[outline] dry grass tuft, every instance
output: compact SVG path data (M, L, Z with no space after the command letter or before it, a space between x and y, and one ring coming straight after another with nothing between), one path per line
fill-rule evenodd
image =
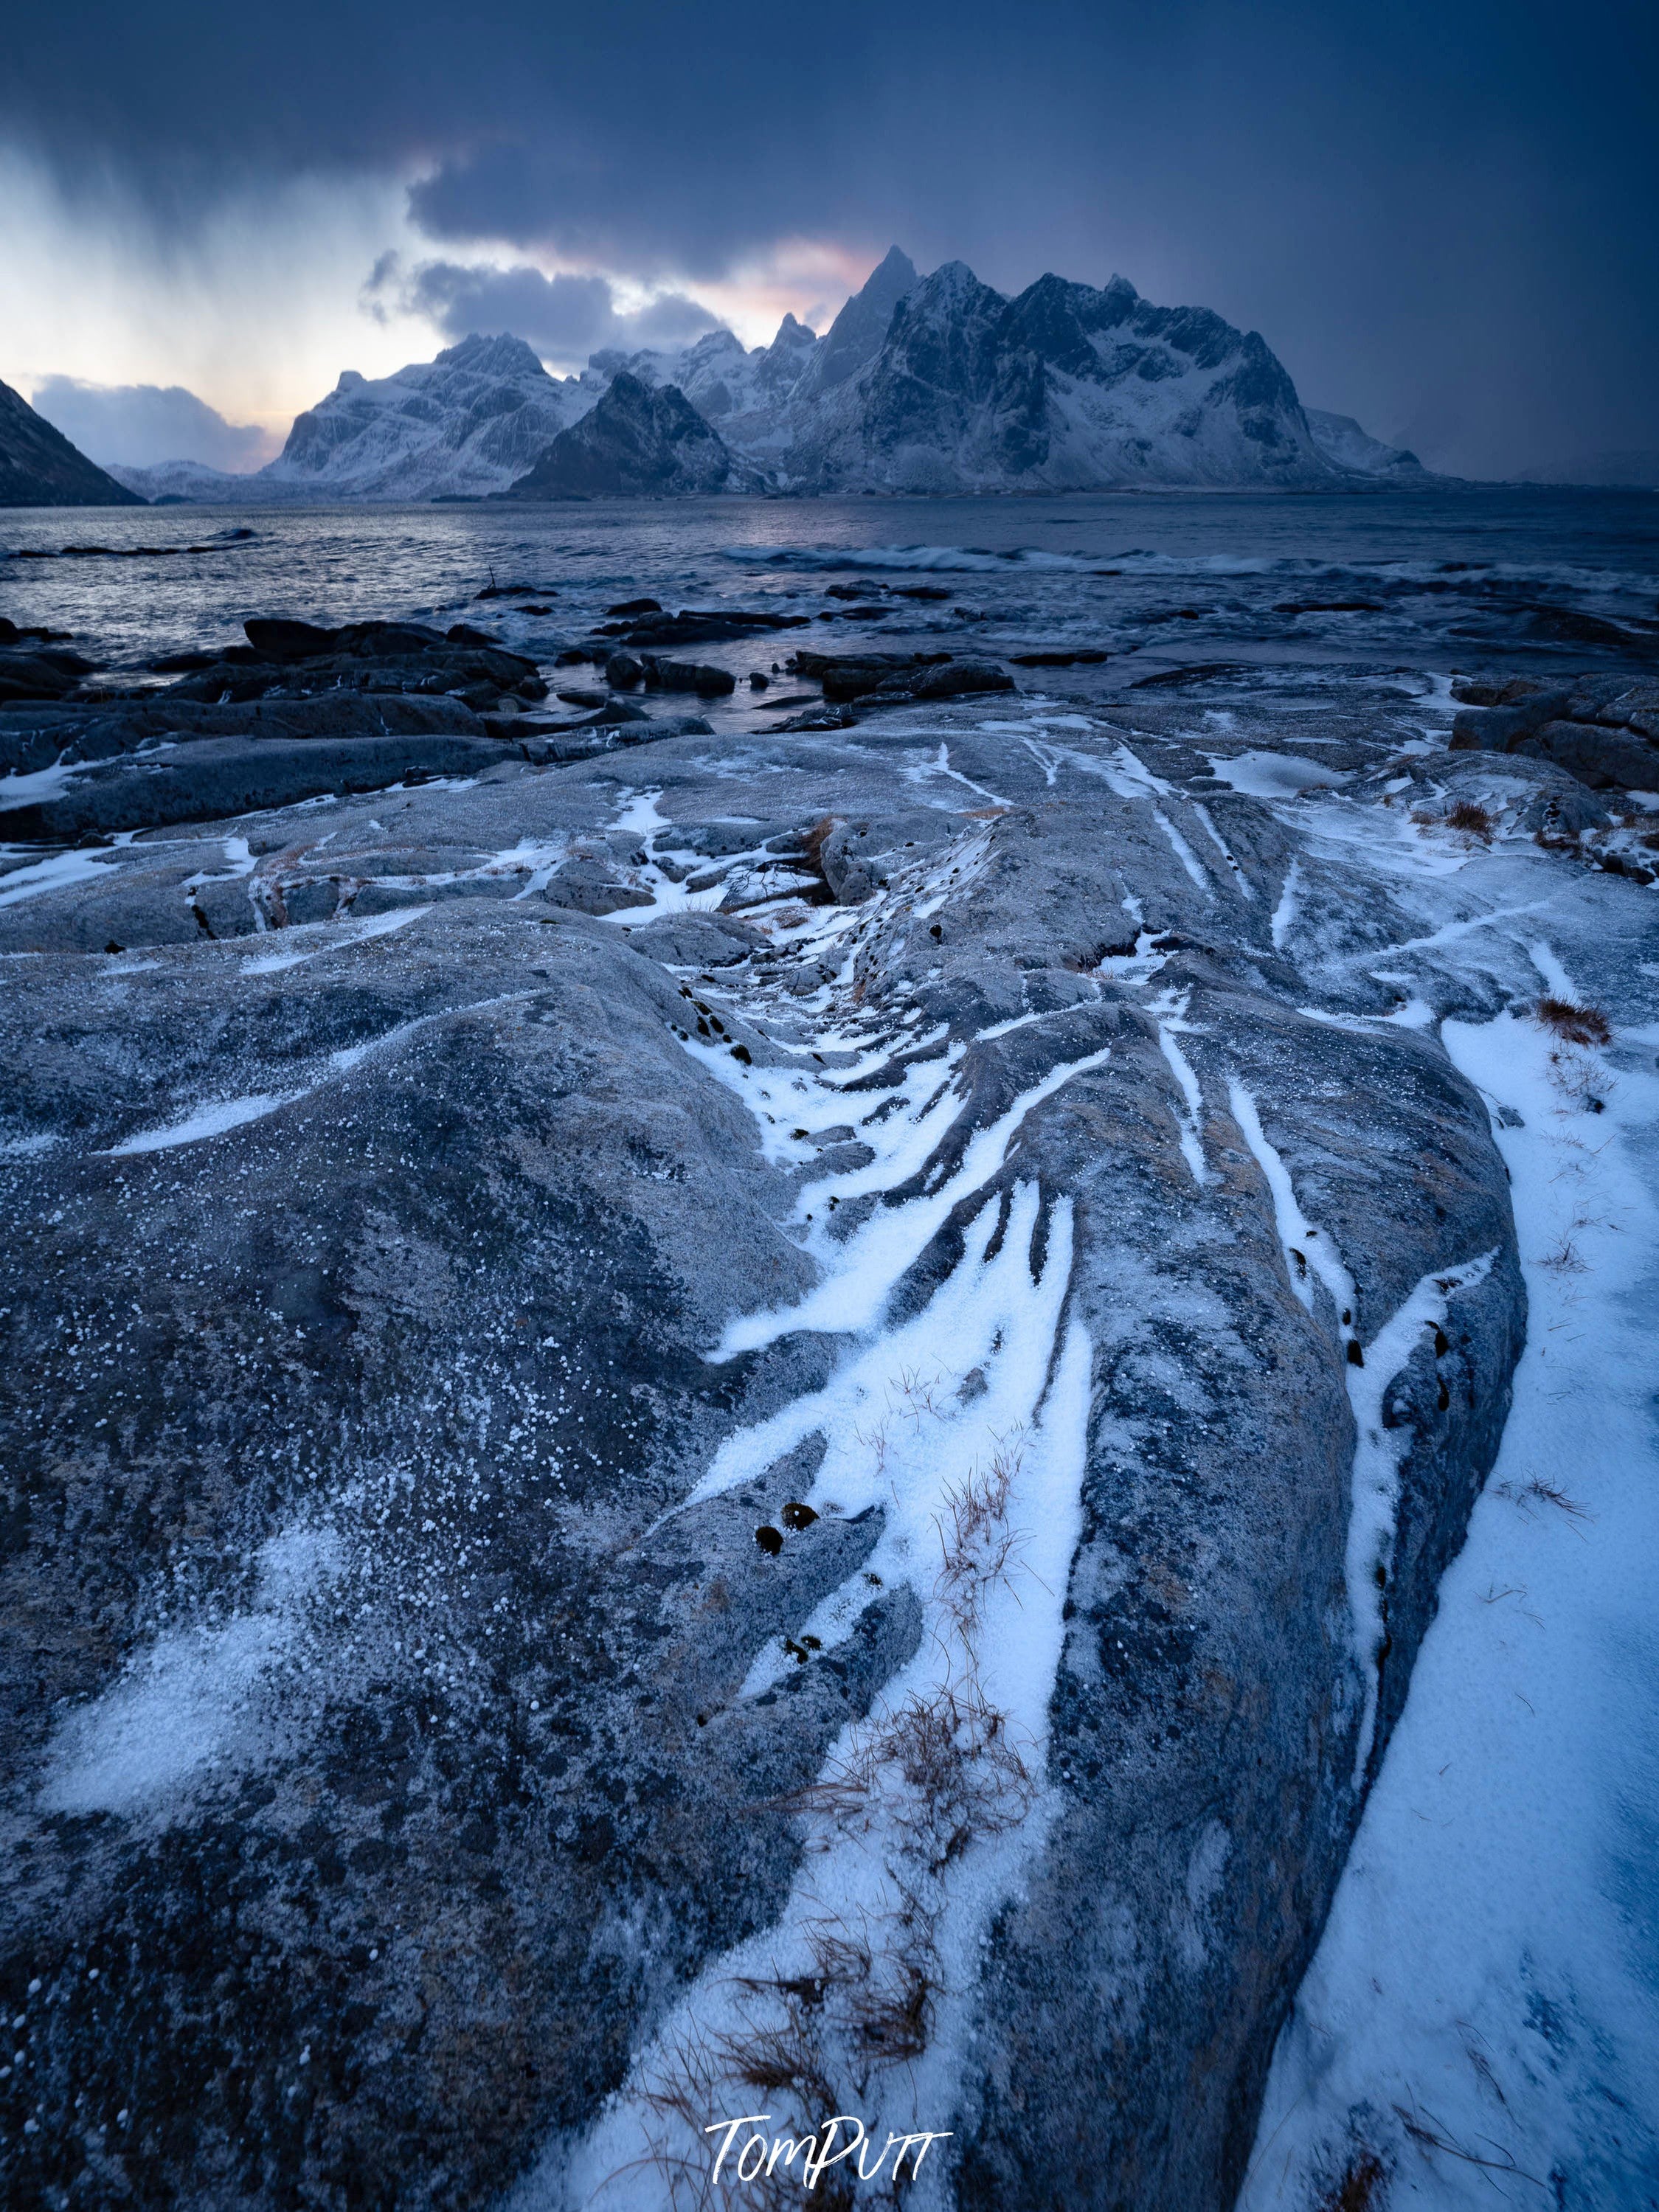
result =
M787 2091L793 2111L775 2111L763 2130L769 2138L811 2135L816 2124L797 2115L816 2112L826 2117L844 2107L822 2065L818 2039L797 2012L786 2011L783 2018L713 2035L688 2031L663 2057L641 2095L647 2110L669 2126L643 2163L665 2182L671 2212L702 2212L717 2203L743 2212L783 2212L784 2207L799 2208L803 2195L798 2166L793 2182L787 2170L739 2180L730 2159L717 2191L711 2180L709 2139L703 2131L733 2109L733 2095L750 2087L771 2100ZM850 2184L837 2192L826 2185L823 2194L833 2212L850 2212ZM672 2142L682 2130L694 2148L676 2152ZM626 2180L626 2168L608 2182Z
M1456 2142L1431 2114L1412 2112L1397 2104L1393 2107L1407 2134L1424 2149L1443 2153L1486 2172L1525 2179L1543 2189L1550 2185L1520 2167L1510 2154L1494 2143L1491 2147L1503 2152L1499 2158L1487 2157Z
M664 2178L673 2209L714 2204L705 2152L674 2152L669 2137L680 2130L698 2144L711 2118L738 2108L732 2100L751 2091L768 2102L772 2116L761 2131L769 2141L815 2136L832 2114L868 2109L881 2074L921 2057L930 2042L935 2002L941 1988L935 1917L901 1887L894 1911L857 1929L837 1915L826 1916L805 1930L810 1964L802 1973L739 1977L735 2024L715 2032L687 2031L660 2057L643 2097L647 2108L670 2127L645 2162ZM802 2192L799 2172L781 2160L775 2172L738 2180L728 2162L717 2202L750 2212L798 2211ZM854 2188L844 2170L823 2176L816 2194L836 2212L851 2212Z
M1536 1498L1540 1502L1551 1504L1575 1518L1582 1520L1591 1518L1587 1508L1573 1499L1557 1486L1536 1476L1528 1483L1520 1493L1522 1499Z
M1009 1581L1023 1539L1008 1525L1006 1508L1023 1458L1024 1439L1000 1442L988 1470L974 1469L959 1486L945 1491L943 1514L936 1517L943 1561L935 1592L964 1638L977 1624L984 1594L992 1585Z
M1445 817L1446 827L1489 841L1497 825L1496 818L1488 808L1473 800L1461 799L1449 809Z
M952 1861L977 1837L1002 1833L1020 1824L1035 1801L1036 1785L1029 1764L1011 1736L1006 1717L987 1700L971 1674L924 1693L916 1692L870 1723L847 1759L819 1781L785 1797L769 1801L767 1808L825 1819L842 1827L869 1828L883 1815L902 1826L908 1851L932 1873Z
M949 1417L949 1408L945 1395L942 1373L927 1380L915 1370L903 1370L897 1379L902 1413L918 1428L924 1415L941 1420Z
M1382 2212L1386 2200L1386 2172L1381 2160L1374 2152L1365 2148L1357 2153L1349 2163L1340 2180L1320 2201L1319 2212Z
M855 1426L853 1432L855 1442L872 1455L874 1477L878 1480L885 1480L891 1443L888 1420L884 1419L876 1423L869 1431Z
M1540 1025L1566 1042L1581 1046L1606 1045L1611 1042L1612 1030L1606 1016L1595 1008L1581 1006L1547 994L1538 1000L1534 1012Z
M1587 1266L1570 1231L1564 1231L1555 1246L1541 1258L1538 1265L1559 1274L1581 1274L1587 1272Z
M862 2049L881 2064L896 2064L920 2058L927 2049L931 2036L933 2001L939 1987L928 1964L915 1956L906 1956L891 1962L888 1986L879 1988L873 1981L864 1986L854 2021L856 2037Z

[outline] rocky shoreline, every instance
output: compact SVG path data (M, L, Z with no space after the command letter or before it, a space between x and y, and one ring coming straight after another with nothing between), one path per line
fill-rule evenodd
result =
M1648 929L1645 818L1620 801L1653 747L1651 698L1626 684L1439 707L1395 680L1339 702L1309 682L1289 753L1274 700L1203 683L1231 719L1197 746L1178 686L1099 705L1059 694L1065 671L939 653L790 653L777 621L634 605L548 665L470 627L249 621L245 645L122 693L29 638L0 646L0 768L19 779L0 890L8 1562L0 1589L11 1765L0 1977L22 2056L0 2081L0 2152L14 2205L568 2205L618 2169L641 2207L704 2201L699 2112L821 2124L829 2107L935 2132L926 2202L1188 2212L1233 2201L1271 2057L1504 1423L1526 1314L1507 1188L1488 1113L1434 1027L1542 1004L1524 947L1460 954L1523 868L1605 958L1635 958ZM815 703L740 735L650 706L702 690L686 651L724 619ZM1595 1042L1578 1045L1581 1112L1595 1113Z

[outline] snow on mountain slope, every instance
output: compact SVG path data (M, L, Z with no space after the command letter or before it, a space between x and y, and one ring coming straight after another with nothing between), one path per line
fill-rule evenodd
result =
M558 435L586 416L621 374L658 391L675 386L766 489L799 493L1072 491L1144 485L1315 487L1364 477L1407 480L1424 474L1413 457L1370 438L1351 418L1303 410L1290 376L1258 333L1243 333L1206 308L1153 307L1120 276L1102 289L1046 275L1011 300L953 261L921 279L908 258L894 246L822 337L787 314L770 345L747 349L730 330L714 330L683 351L597 352L580 377L555 380L521 339L471 336L436 357L374 382L348 370L328 398L297 417L282 455L255 477L224 477L185 463L121 476L148 497L417 499L491 495L529 475Z
M820 442L804 439L823 487L900 490L1071 490L1133 484L1310 484L1331 479L1332 466L1313 441L1288 374L1257 334L1242 334L1208 310L1151 307L1120 276L1102 291L1046 275L1012 301L982 284L959 262L934 271L898 301L886 339L871 364L830 398Z
M1103 290L1046 276L1010 301L957 261L918 281L909 261L894 248L821 340L787 320L770 348L744 354L727 332L713 333L682 356L635 356L623 364L646 381L678 384L732 446L786 489L940 492L1072 490L1138 484L1317 484L1358 466L1369 474L1393 463L1389 447L1357 462L1325 450L1313 436L1289 375L1257 333L1243 334L1207 309L1154 307L1119 276ZM1357 453L1375 445L1353 426Z
M895 245L861 288L845 303L818 349L800 387L802 395L830 391L864 368L881 349L899 301L918 283L918 272L910 259Z
M1337 468L1364 475L1413 477L1428 474L1415 454L1406 449L1393 447L1367 434L1355 418L1313 407L1304 410L1315 445Z
M344 371L333 393L297 417L282 453L259 476L272 484L301 487L314 496L398 500L483 494L505 488L530 469L556 435L590 408L599 393L550 376L530 346L512 336L473 336L439 354L433 362L409 365L386 379L368 380L355 371Z
M308 495L303 483L273 483L263 471L253 473L227 472L196 460L179 459L143 465L111 464L107 474L148 501L239 505L304 500Z
M732 453L720 435L675 386L655 388L625 373L618 373L598 404L579 422L550 442L536 464L503 496L526 499L684 495L755 489L745 471L734 469Z
M678 387L708 422L721 424L776 407L794 392L823 341L787 313L770 346L745 350L729 329L710 332L681 352L643 350L630 356L614 350L595 354L580 385L600 384L620 373L629 373L645 383Z

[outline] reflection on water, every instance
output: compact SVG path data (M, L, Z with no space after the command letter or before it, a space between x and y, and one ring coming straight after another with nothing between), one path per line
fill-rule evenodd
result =
M638 501L228 509L14 510L0 515L0 553L58 552L67 544L191 548L240 527L253 535L210 551L111 557L0 560L0 616L69 631L100 663L129 666L161 653L231 641L249 614L283 613L337 621L380 615L467 617L544 658L582 638L615 599L649 595L670 605L785 602L816 623L790 642L934 641L940 650L1008 653L1035 646L1091 645L1156 668L1217 659L1431 666L1597 665L1659 655L1659 495L1645 492L1491 489L1359 495L1116 494L1042 499ZM491 580L536 586L532 613L507 599L474 600ZM757 662L751 644L700 651L742 672ZM862 580L871 589L838 600L831 587Z

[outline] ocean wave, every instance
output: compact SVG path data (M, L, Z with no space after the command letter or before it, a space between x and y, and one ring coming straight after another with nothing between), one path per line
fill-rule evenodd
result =
M1105 556L1060 554L1036 548L1020 548L1000 551L987 549L925 545L854 548L820 547L768 547L750 545L721 548L722 557L750 567L811 571L881 569L981 573L1000 573L1020 568L1089 573L1097 568Z
M1304 556L1264 556L1224 552L1174 553L1136 548L1100 552L1063 552L1033 547L996 549L929 544L856 546L746 545L720 548L720 557L749 568L814 573L897 571L994 574L1040 572L1151 579L1256 578L1336 586L1406 587L1417 583L1436 591L1565 593L1619 598L1649 592L1658 580L1643 574L1573 564L1352 556L1337 562Z

